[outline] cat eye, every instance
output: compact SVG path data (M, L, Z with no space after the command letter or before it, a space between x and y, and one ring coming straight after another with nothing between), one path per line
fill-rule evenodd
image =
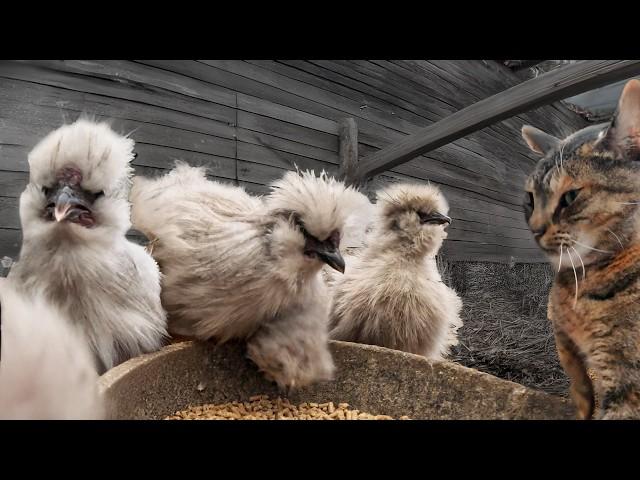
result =
M580 190L576 189L577 190L572 190L565 192L561 198L560 202L560 206L563 208L567 207L573 203L576 199L578 195Z
M525 204L529 207L533 208L534 204L534 198L533 193L529 192L527 192L525 196Z

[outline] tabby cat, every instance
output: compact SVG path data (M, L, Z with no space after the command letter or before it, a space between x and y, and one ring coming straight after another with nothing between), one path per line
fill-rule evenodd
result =
M587 127L561 140L530 126L523 126L522 135L531 149L542 156L526 183L524 209L527 222L538 244L558 272L549 296L548 315L553 325L560 360L571 381L571 393L581 419L592 418L594 411L594 391L601 402L598 419L640 419L640 80L631 80L626 84L611 122ZM587 368L593 372L594 381L587 373Z

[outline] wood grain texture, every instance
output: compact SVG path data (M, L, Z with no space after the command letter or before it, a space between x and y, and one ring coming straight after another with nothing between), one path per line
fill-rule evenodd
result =
M417 156L446 144L493 123L543 104L558 100L629 77L640 73L640 61L626 60L627 61L614 60L610 61L585 61L549 72L471 105L408 137L380 151L361 161L356 174L359 179L364 179L397 166Z
M338 177L342 179L346 184L355 185L355 180L354 176L357 169L358 159L358 135L357 124L353 118L346 118L340 123L339 138L339 149L340 167Z

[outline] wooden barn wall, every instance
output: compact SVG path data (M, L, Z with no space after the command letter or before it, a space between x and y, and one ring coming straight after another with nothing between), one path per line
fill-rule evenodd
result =
M170 167L175 159L208 166L212 178L240 185L255 193L266 193L268 183L297 166L336 173L338 166L338 122L345 117L355 117L359 131L359 156L365 156L460 109L520 82L517 76L494 61L319 61L240 61L220 60L212 61L0 61L0 256L17 257L20 241L18 198L28 179L27 153L44 134L84 113L109 120L120 133L132 133L137 153L136 172L155 176ZM453 222L442 252L450 259L508 262L533 262L543 260L528 231L521 212L522 184L536 161L520 138L520 127L526 122L560 136L585 125L581 119L558 103L535 110L487 128L398 167L374 179L374 188L393 181L430 181L441 186L450 203Z

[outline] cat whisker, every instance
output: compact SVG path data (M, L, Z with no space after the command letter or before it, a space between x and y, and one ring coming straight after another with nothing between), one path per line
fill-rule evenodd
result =
M606 228L607 231L614 236L620 245L623 250L624 248L624 247L619 237L612 231L608 228Z
M558 273L560 272L562 263L563 247L563 242L561 242L560 247L560 255L558 269Z
M577 305L578 293L578 279L577 274L574 263L572 259L572 257L568 248L567 249L567 253L569 256L572 266L574 274L575 282L575 295L573 308L575 309L576 305Z
M640 205L640 202L616 202L616 203L624 205Z
M610 254L615 252L607 251L603 250L592 247L589 246L581 243L574 239L571 240L574 242L574 243L579 245L590 250L599 252L603 253L607 253Z
M569 248L572 248L578 257L581 263L582 267L582 280L584 281L586 275L585 268L583 261L578 251L572 246Z

